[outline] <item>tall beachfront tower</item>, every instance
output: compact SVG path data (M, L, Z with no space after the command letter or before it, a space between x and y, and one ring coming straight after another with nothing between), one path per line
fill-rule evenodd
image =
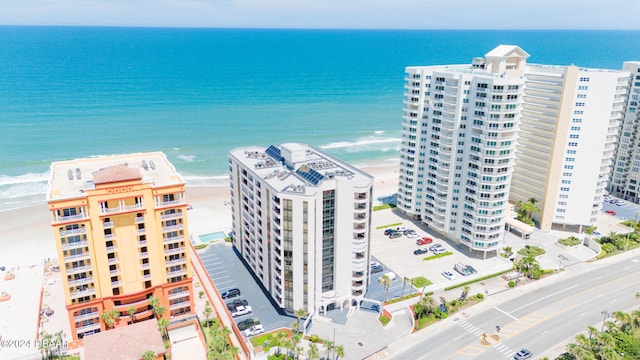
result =
M106 329L100 314L113 309L121 314L117 326L125 325L130 321L129 308L135 308L135 321L150 319L155 316L148 298L155 296L168 311L163 316L170 317L193 313L192 276L189 252L187 247L188 233L184 181L162 152L79 159L52 163L47 198L58 255L68 315L74 340Z
M526 67L524 94L517 141L516 164L511 187L511 200L524 202L536 198L540 212L533 215L541 229L548 230L554 225L567 225L588 226L594 224L601 209L603 198L612 167L618 135L628 93L629 73L624 71L593 69L568 66L530 65Z
M623 63L623 71L628 71L630 74L630 95L628 96L619 144L610 182L609 185L609 191L614 195L636 203L640 203L640 139L638 135L638 129L640 125L640 113L638 104L640 95L640 62L635 61Z
M498 250L503 240L505 220L509 208L508 197L515 156L516 134L521 108L526 60L530 56L517 46L500 45L482 58L474 58L471 64L459 65L406 67L398 201L399 210L417 219L449 239L465 245L470 250L486 253Z
M347 306L363 298L367 288L370 245L373 177L308 145L287 142L279 146L238 148L229 152L229 163L234 244L249 268L281 309L291 314L301 308L311 312Z

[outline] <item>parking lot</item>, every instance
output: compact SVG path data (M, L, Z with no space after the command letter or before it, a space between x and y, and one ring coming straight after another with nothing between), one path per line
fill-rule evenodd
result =
M214 284L221 294L225 291L233 288L237 288L242 292L240 296L225 300L226 303L236 300L247 300L248 304L252 309L252 313L235 318L236 323L251 318L258 318L266 332L279 328L288 327L295 321L295 317L279 314L274 306L270 302L268 296L258 284L244 265L232 247L223 243L211 244L207 249L197 252Z
M397 214L391 210L383 210L375 213L372 225L371 251L373 258L384 265L385 270L372 276L371 286L365 297L369 298L380 299L378 291L382 288L382 300L384 300L384 290L376 280L383 274L392 269L397 275L390 288L389 299L399 296L402 292L404 278L413 278L422 276L435 283L424 290L431 291L443 288L458 282L462 282L473 278L503 270L513 266L509 260L493 255L489 256L484 261L482 253L471 253L464 247L430 233L418 221L414 222ZM404 235L397 238L390 238L384 235L384 229L375 228L388 225L401 223L404 227L416 230L419 236L414 238L410 238ZM419 248L429 248L434 244L441 244L446 250L454 254L425 262L424 258L434 254L430 251L426 254L416 255L412 253ZM464 277L453 269L456 262L472 266L477 270L476 274ZM433 238L433 243L420 246L416 245L416 240L426 236ZM454 274L455 280L449 280L442 275L442 271L448 271Z
M620 222L627 219L634 220L636 213L640 211L640 205L632 203L628 201L624 201L624 205L617 205L613 203L607 202L603 202L603 212L606 213L606 211L613 211L616 215L609 215L617 218ZM613 197L616 201L621 199ZM640 220L640 212L637 219Z

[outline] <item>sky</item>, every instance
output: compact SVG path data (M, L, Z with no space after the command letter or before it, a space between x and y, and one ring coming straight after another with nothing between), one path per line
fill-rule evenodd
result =
M593 29L640 30L640 0L473 0L66 0L0 0L0 25L73 25L242 28L320 28L365 29Z

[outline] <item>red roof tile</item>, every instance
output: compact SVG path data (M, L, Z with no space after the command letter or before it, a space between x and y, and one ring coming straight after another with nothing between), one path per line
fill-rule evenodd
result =
M93 182L96 184L102 184L118 182L123 181L138 180L142 179L142 175L139 169L129 167L121 165L115 165L100 170L93 173Z

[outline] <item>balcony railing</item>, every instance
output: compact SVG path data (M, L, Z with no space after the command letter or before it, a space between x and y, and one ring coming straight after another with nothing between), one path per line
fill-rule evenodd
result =
M100 329L101 323L99 322L94 323L76 328L76 333L82 333L94 330L96 330ZM94 316L90 317L88 318L93 318ZM80 319L81 320L85 318ZM90 313L93 314L95 313Z
M64 262L67 263L72 261L76 261L81 260L90 259L90 253L86 252L87 253L83 253L64 257Z
M132 211L145 208L143 207L145 206L142 203L131 205L122 205L112 208L104 208L104 207L100 209L100 214L104 215L109 214L113 214L123 212Z
M169 249L165 250L164 255L166 256L176 254L183 253L187 250L183 247L179 248Z
M75 316L74 317L74 321L77 322L94 318L98 318L100 316L100 312L96 312L98 311L95 312L87 313ZM92 325L86 325L88 326L92 326L96 324L90 324ZM78 329L85 328L83 327L79 327L81 328L76 328ZM97 324L99 328L99 321Z
M139 254L139 258L147 258L149 257L149 253L147 252L143 252Z
M89 265L85 265L87 266L82 266L70 268L66 269L66 273L69 275L86 272L91 270L93 268Z
M173 237L165 239L164 239L163 243L166 244L172 243L179 242L184 240L184 237L180 236L181 237Z
M89 219L89 218L88 214L80 213L82 214L64 216L56 215L56 222L67 222L71 221Z
M110 276L115 276L120 274L120 269L116 269L114 270L110 270Z
M137 229L136 232L137 235L142 235L146 234L146 229L144 228L140 228L142 229Z
M93 278L92 277L88 277L86 278L78 279L69 281L68 284L69 287L76 286L93 282Z
M117 251L117 246L110 246L106 247L106 250L108 253Z
M170 310L173 310L190 306L190 302L189 301L185 301L183 302L177 303L170 305Z
M118 258L116 257L112 258L109 258L108 260L108 264L114 264L118 262Z
M70 293L70 297L73 298L81 297L86 296L95 295L95 289L89 289L85 290L77 291Z
M176 224L178 225L164 226L162 229L163 232L166 232L183 230L184 226L183 224Z
M186 263L186 258L182 258L180 259L179 259L168 261L166 263L167 266L177 265L181 264Z
M76 248L87 247L88 245L88 241L76 241L78 242L66 243L68 244L63 244L62 247L63 250L67 250Z
M116 238L115 234L107 234L104 236L105 240L114 240Z
M60 237L62 237L74 235L79 235L87 233L85 228L79 228L77 229L66 230L60 231Z
M145 218L143 217L137 217L134 219L134 223L139 224L139 223L143 223L145 220Z
M114 223L111 221L107 221L109 222L103 222L103 228L112 228L114 227Z
M165 220L178 219L183 217L183 216L182 212L176 212L178 213L166 214L165 214L161 216L161 220Z
M163 207L168 206L181 205L185 204L184 200L180 199L176 200L168 201L156 201L156 207Z
M169 298L170 300L181 297L185 297L190 295L189 291L181 291L181 292L170 294L169 293Z

